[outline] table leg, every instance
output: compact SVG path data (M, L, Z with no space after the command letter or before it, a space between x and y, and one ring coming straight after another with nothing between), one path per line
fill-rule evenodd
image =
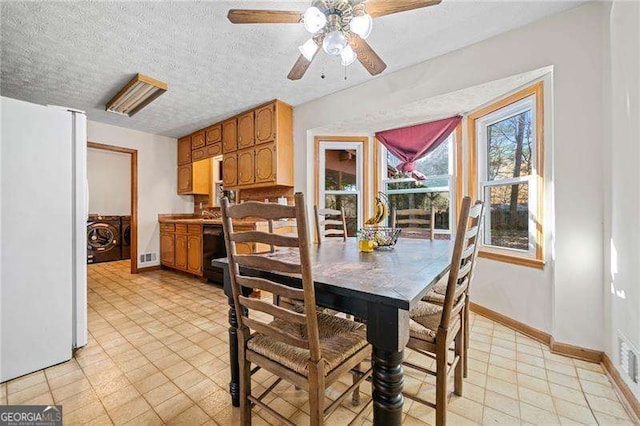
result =
M373 370L372 377L373 421L374 425L381 425L390 426L401 425L402 419L403 398L402 393L404 378L404 372L402 366L402 362L404 358L404 348L408 340L408 334L409 320L408 311L389 306L371 303L368 307L367 322L367 339L373 347L372 360Z
M230 364L231 380L229 386L229 390L232 400L232 405L235 407L239 407L240 403L240 393L238 352L237 329L238 326L237 319L233 297L228 297L229 308L228 321L230 326L228 331L229 333L229 344ZM225 281L226 279L226 273L225 275Z
M379 349L374 346L372 360L373 364L372 383L373 387L374 413L374 424L379 425L401 425L402 417L403 400L402 391L404 379L402 364L404 357L404 350L398 351L388 351Z

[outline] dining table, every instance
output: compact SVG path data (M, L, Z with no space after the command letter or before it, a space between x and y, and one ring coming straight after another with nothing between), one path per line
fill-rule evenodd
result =
M356 238L339 239L331 238L309 247L317 306L352 315L366 323L367 339L372 347L372 376L373 424L378 425L400 425L402 420L404 372L402 366L404 350L409 338L409 311L449 270L453 242L449 240L438 240L399 238L394 248L369 252L361 252ZM224 290L229 302L229 347L231 378L229 389L234 407L238 407L240 398L237 329L238 324L232 293L227 258L212 260L213 266L223 268ZM299 276L244 267L239 270L244 275L264 278L300 289L303 283ZM289 248L263 254L272 257L286 259ZM251 293L251 289L242 289L246 296Z

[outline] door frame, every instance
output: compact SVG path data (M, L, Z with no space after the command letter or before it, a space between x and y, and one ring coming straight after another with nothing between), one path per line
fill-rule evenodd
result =
M137 263L138 261L138 231L137 233L138 225L138 163L137 159L138 155L138 151L134 149L104 144L88 141L87 148L97 149L106 151L130 154L130 160L131 184L130 192L131 202L131 242L130 246L131 260L131 274L138 274L138 269Z

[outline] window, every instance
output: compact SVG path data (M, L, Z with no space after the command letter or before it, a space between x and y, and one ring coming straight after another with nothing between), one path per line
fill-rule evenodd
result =
M380 149L383 156L383 189L389 197L389 207L397 209L417 209L428 210L435 209L435 228L436 234L451 235L451 225L454 221L452 202L456 197L452 197L454 160L453 150L454 146L454 136L452 135L425 157L415 162L415 170L427 178L423 180L417 180L411 177L407 177L396 169L401 161L381 145Z
M365 145L369 138L359 138L357 142L345 137L346 141L335 138L316 138L317 168L317 184L316 203L320 209L327 208L339 210L344 208L347 227L347 236L356 236L358 230L362 225L363 210L365 205L364 192L365 194L364 181L365 173L363 163L363 159L365 155Z
M471 150L471 160L477 172L470 183L471 194L475 193L486 203L482 238L481 256L532 266L542 266L542 178L542 83L539 83L469 116Z

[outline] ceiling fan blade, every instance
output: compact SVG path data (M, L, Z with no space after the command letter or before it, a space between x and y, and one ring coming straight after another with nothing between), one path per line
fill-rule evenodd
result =
M367 0L362 4L364 4L366 12L374 18L411 10L440 4L442 0Z
M349 43L356 54L359 61L371 75L376 75L384 71L387 66L384 62L375 52L368 43L356 34L352 33L349 36Z
M271 23L299 23L301 20L302 13L297 11L258 10L238 9L230 9L227 16L230 22L237 24Z
M291 80L300 80L304 75L315 57L315 54L311 61L307 60L303 55L300 55L288 75L287 78Z

